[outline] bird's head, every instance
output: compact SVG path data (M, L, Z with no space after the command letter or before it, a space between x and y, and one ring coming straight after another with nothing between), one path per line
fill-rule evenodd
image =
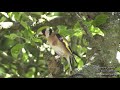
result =
M53 30L51 28L47 28L47 29L42 30L42 33L46 38L50 36L51 35Z

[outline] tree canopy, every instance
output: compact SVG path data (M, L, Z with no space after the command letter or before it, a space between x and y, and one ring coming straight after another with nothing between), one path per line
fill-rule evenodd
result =
M120 13L118 12L0 12L0 68L0 77L3 78L119 78L120 76ZM69 75L67 70L69 66L68 66L67 62L64 58L60 58L56 59L55 56L56 55L53 49L47 43L46 39L41 33L42 30L47 28L48 27L52 27L54 31L58 33L66 39L71 49L74 54L73 54L77 63L76 67L73 74Z

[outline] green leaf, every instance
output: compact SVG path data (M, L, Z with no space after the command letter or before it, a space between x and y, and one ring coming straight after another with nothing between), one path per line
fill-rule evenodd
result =
M37 35L38 34L43 30L47 28L49 28L49 26L44 26L40 27L37 31Z
M14 46L15 45L17 41L16 40L12 40L7 38L3 38L5 39L1 40L0 47L1 50L7 50Z
M120 67L117 67L115 70L119 72L120 72Z
M69 29L67 29L67 26L62 25L58 25L57 27L59 31L59 34L64 35L62 36L73 35L74 31L73 33L73 29L72 31Z
M78 30L80 29L80 25L78 21L74 26L73 29Z
M84 64L82 60L79 60L78 65L78 69L81 69L82 68Z
M30 12L31 14L40 16L41 14L42 16L43 12Z
M41 40L37 38L32 39L35 41L33 42L38 42L42 43L42 40Z
M29 71L24 75L28 78L34 78L35 68L36 67L33 67L29 68Z
M24 13L22 12L15 12L14 15L15 15L15 19L19 21L21 17L21 15Z
M13 33L9 35L5 35L5 37L10 39L13 40L19 36Z
M29 44L25 44L25 49L30 52L33 56L38 57L40 53L39 48L38 50L37 46Z
M6 17L4 15L0 20L0 22L4 22L6 19Z
M20 12L22 13L21 19L25 21L28 21L29 19L28 15L24 12Z
M105 14L101 14L97 16L96 17L92 24L95 26L99 26L105 23L106 23L106 21L108 18L109 17Z
M34 43L35 41L37 42L40 42L40 40L38 41L38 38L36 41L34 34L35 36L35 33L30 29L27 30L26 28L25 30L20 33L22 33L22 37L24 37L27 44L28 43Z
M13 17L12 16L14 12L9 12L8 15L9 17Z
M11 53L14 58L17 58L20 53L21 49L22 51L23 45L24 44L18 44L16 45L11 49Z
M28 26L26 22L22 21L20 23L24 28L28 30Z
M0 76L4 74L5 72L4 68L0 67Z
M27 53L23 53L22 60L26 61L28 58L28 57Z
M91 25L90 30L91 31L93 35L98 34L104 36L104 33L97 27L93 27L95 26Z
M54 16L60 16L60 12L53 12L54 14Z

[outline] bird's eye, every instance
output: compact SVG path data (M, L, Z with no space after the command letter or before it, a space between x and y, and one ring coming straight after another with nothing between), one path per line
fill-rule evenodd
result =
M46 29L42 30L42 32L45 37L45 33Z
M52 33L52 29L49 29L49 35L53 34Z

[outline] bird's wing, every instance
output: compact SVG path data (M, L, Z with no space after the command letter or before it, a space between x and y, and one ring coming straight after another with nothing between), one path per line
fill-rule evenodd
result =
M56 34L57 38L62 42L64 46L68 49L71 54L72 54L72 51L67 41L67 40L64 39L60 34Z

